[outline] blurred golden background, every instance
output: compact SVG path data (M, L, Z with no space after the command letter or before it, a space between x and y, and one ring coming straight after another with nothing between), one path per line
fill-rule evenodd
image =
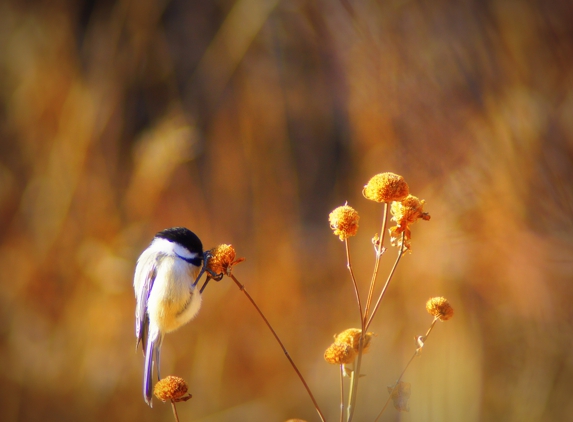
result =
M5 421L173 421L170 407L156 400L153 410L146 406L141 395L143 356L135 352L133 274L136 259L158 230L182 224L199 234L206 248L230 242L246 260L233 271L267 315L308 382L328 420L338 420L338 368L325 363L322 356L334 334L359 323L342 243L328 229L328 212L347 201L361 213L360 232L351 241L355 270L365 296L374 258L370 240L379 227L381 207L361 197L361 188L376 172L393 171L406 177L412 193L424 199L432 220L413 225L412 252L404 258L371 330L377 334L363 364L356 421L373 420L387 397L386 386L394 382L415 348L413 337L424 333L432 320L423 307L430 296L447 296L456 312L452 320L437 325L420 358L414 361L403 380L412 383L409 414L387 409L384 421L573 421L572 240L573 186L573 5L567 1L468 1L259 0L28 1L6 0L0 3L0 359L0 420ZM205 289L201 314L190 324L165 338L161 373L184 377L194 398L177 407L182 421L283 421L292 417L319 420L308 396L266 327L235 285L228 278ZM395 249L383 257L381 281L392 264Z

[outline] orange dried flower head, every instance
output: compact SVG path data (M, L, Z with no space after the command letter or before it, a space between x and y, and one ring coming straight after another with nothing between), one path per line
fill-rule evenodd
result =
M359 351L359 345L360 337L362 330L355 328L350 328L335 336L335 343L342 343L347 344L353 348L356 353L360 352ZM371 332L367 332L364 336L363 341L363 353L367 352L369 348L371 339L373 334Z
M353 362L355 358L356 353L353 347L345 343L339 343L335 342L325 351L324 358L328 363L335 364L348 364Z
M454 313L453 309L446 298L442 297L435 297L428 300L426 304L426 310L432 315L442 321L446 321L452 317Z
M187 394L188 388L186 382L182 378L174 376L168 376L157 382L154 388L154 393L157 398L165 402L168 401L173 401L175 402L188 400L191 396Z
M402 176L389 172L378 174L371 178L365 186L363 190L363 196L367 199L379 202L386 202L399 201L406 197L409 193L409 189L408 185Z
M408 225L415 223L418 219L429 220L431 218L429 214L423 211L423 209L425 202L412 195L409 195L400 202L393 202L391 205L392 220L396 222L396 226L389 229L392 245L401 248L402 246L402 234L404 234L404 251L411 251L411 233Z
M400 202L393 202L391 206L392 220L397 222L397 226L404 227L415 222L420 218L424 220L430 220L431 216L427 213L423 211L423 209L425 202L412 195L409 195Z
M336 208L329 215L329 221L331 229L333 230L335 235L339 236L341 241L347 239L348 237L356 235L358 229L359 215L357 211L348 205L344 205Z
M230 275L232 271L232 267L245 260L242 258L236 259L236 253L232 245L222 244L211 249L209 252L210 257L207 264L207 268L215 274L219 274Z

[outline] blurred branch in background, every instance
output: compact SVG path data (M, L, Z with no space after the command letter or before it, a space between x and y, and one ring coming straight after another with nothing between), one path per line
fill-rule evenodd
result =
M440 293L463 309L446 331L435 333L435 342L407 381L412 384L411 420L569 420L573 415L568 393L572 387L571 341L573 165L573 63L573 9L568 1L442 1L430 4L408 1L188 1L1 2L0 8L0 294L1 420L154 420L170 418L168 407L148 409L140 398L141 355L134 353L132 277L135 260L156 230L183 224L199 234L206 246L230 242L247 261L238 271L308 379L329 421L337 416L338 377L322 365L322 352L340 326L354 326L353 290L346 282L343 252L328 232L327 212L346 200L360 204L360 188L372 173L396 171L431 205L432 224L421 233L415 256L395 278L372 329L386 348L377 348L360 390L373 391L368 384L392 383L396 370L409 360L411 331L423 324L416 305ZM185 375L194 398L179 410L181 420L236 420L248 413L253 421L316 418L288 365L230 285L221 282L206 289L203 313L164 344L165 371ZM361 279L373 252L367 242L357 242L352 268ZM366 418L375 419L379 407L358 403ZM377 210L364 205L363 221L375 221ZM364 396L365 403L380 403L380 397Z

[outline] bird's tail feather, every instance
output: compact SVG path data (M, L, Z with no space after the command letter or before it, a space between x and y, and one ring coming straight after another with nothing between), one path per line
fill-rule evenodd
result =
M145 354L144 380L143 385L143 393L145 401L152 408L152 388L153 384L152 379L153 364L153 360L155 356L155 340L148 339Z

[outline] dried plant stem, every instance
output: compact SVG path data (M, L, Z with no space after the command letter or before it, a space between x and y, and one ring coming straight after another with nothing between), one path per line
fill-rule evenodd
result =
M434 319L431 325L424 336L424 341L426 341L426 340L433 329L433 328L435 325L435 324L439 319L439 317L434 317Z
M399 250L397 258L389 274L385 284L375 305L372 311L372 313L365 325L365 329L367 330L371 323L374 317L387 290L390 282L400 261L404 251L405 232L403 232L401 239L401 246Z
M379 242L376 249L376 258L372 278L370 283L369 292L367 298L363 319L366 321L368 317L374 289L376 282L381 257L385 250L383 245L385 236L387 222L388 208L388 203L384 203L382 222L381 225Z
M340 422L343 422L344 406L344 364L341 364L340 367Z
M353 271L351 263L349 245L348 239L345 240L345 245L347 261L347 267L350 273L350 274L354 289L360 316L360 320L362 321L362 329L364 324L364 320L362 306L359 292L356 280Z
M406 371L414 359L416 357L420 355L421 346L415 350L415 351L402 372L395 383L392 389L389 393L389 396L382 409L376 418L374 422L377 422L385 410L393 395L394 391L399 384ZM433 328L435 324L439 318L435 317L426 333L423 337L424 341L426 341Z
M269 322L255 302L245 288L243 284L238 281L232 273L229 276L246 296L257 311L268 327L279 344L294 370L303 384L314 405L315 408L320 417L321 421L325 422L325 418L318 405L308 385L292 359L289 354L282 342Z
M350 252L348 238L345 242L347 261L347 267L350 273L352 282L353 284L359 312L361 324L361 335L359 341L359 349L351 379L348 402L347 417L347 421L350 422L352 419L354 411L356 398L362 357L363 342L365 326L364 327L365 320L363 314L361 300L356 280L352 268L350 256ZM358 372L358 376L354 375Z
M348 406L348 415L347 422L351 422L353 418L355 406L357 395L358 384L360 376L360 372L361 364L363 353L364 337L365 331L364 321L360 324L362 325L360 338L359 339L359 347L357 356L354 365L351 378L351 383L349 395Z
M347 422L351 421L353 415L354 409L354 405L356 394L352 394L357 392L357 388L356 365L356 361L351 364L353 365L350 378L350 387L348 403L347 412ZM360 357L360 354L356 359L357 361Z
M176 408L175 402L172 400L171 399L171 404L173 412L175 419L176 422L179 422L178 414Z

